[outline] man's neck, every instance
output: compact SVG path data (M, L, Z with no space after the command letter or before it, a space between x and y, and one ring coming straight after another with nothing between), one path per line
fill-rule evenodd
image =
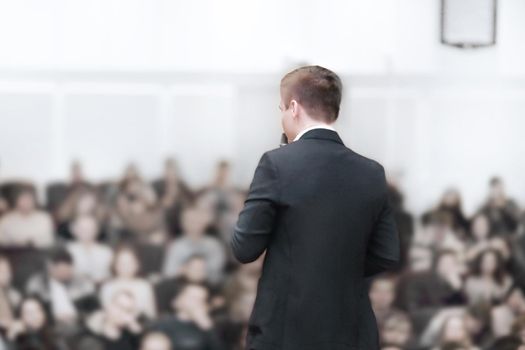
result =
M317 128L324 128L334 130L336 129L332 126L334 125L318 122L317 122L305 126L296 136L293 141L297 141L303 134L310 130Z

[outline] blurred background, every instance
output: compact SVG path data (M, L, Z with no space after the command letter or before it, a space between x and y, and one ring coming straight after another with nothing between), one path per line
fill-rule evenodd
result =
M303 64L319 64L337 72L345 83L340 117L335 126L348 148L382 163L387 170L402 243L403 262L398 270L371 280L370 294L384 349L522 349L525 338L525 181L525 140L525 2L521 0L284 0L198 0L190 1L148 0L73 1L59 0L0 0L0 349L126 349L160 350L241 349L264 257L244 266L234 261L228 243L260 156L280 142L279 82L283 74Z

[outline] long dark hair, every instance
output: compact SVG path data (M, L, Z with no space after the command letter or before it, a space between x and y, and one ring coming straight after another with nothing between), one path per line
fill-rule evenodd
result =
M473 262L472 269L473 275L477 276L481 276L482 270L482 262L485 255L492 253L496 256L496 265L495 270L492 276L499 285L503 285L505 274L506 276L505 265L504 260L502 254L497 249L489 248L482 251L478 254Z

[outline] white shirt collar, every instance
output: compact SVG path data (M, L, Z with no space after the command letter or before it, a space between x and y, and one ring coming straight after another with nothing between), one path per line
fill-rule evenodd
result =
M294 142L298 140L303 134L311 130L318 128L327 129L335 131L335 130L331 125L325 124L317 124L319 125L315 125L302 130L294 139L292 142Z

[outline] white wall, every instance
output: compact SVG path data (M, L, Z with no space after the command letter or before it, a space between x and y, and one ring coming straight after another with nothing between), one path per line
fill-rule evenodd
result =
M220 0L199 0L185 1L163 0L0 0L0 67L11 68L26 67L153 70L245 72L280 72L294 61L308 61L328 66L342 73L361 74L396 73L457 74L484 74L525 75L525 25L523 21L525 13L525 2L521 0L499 0L498 47L465 52L439 44L439 0Z

